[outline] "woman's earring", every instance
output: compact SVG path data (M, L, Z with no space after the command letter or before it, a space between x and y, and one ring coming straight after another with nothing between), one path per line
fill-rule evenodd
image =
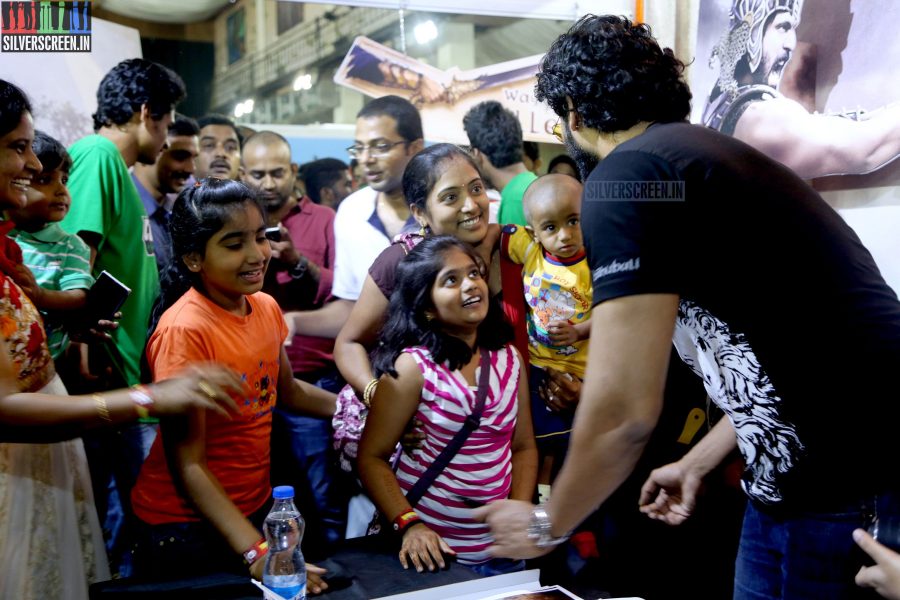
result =
M429 313L425 313L425 317L426 321L430 322L434 320L435 316L433 314Z
M420 222L420 229L419 233L423 238L427 237L428 227L424 222Z

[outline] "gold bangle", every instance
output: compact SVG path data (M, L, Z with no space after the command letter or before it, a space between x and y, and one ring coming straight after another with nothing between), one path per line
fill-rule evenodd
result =
M362 401L367 408L371 408L372 397L378 384L379 380L378 378L374 378L368 382L364 389Z
M92 394L97 410L102 421L106 423L112 423L112 421L106 400L102 395L98 394Z

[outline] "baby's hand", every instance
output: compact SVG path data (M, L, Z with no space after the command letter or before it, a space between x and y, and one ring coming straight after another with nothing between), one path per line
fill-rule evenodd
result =
M579 341L579 337L574 325L566 321L551 321L548 326L548 332L553 343L557 346L567 346L572 345Z

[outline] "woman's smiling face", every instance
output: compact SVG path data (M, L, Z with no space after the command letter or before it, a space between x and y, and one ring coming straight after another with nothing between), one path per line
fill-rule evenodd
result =
M416 214L420 221L425 220L434 235L451 235L471 244L477 244L484 240L488 225L488 211L489 201L480 174L468 161L459 157L454 157L439 164L443 171L428 196L424 213Z
M32 150L32 143L34 139L34 130L32 117L30 113L25 111L15 129L0 137L0 207L7 208L17 208L25 206L27 202L26 193L34 177L42 171L42 165Z

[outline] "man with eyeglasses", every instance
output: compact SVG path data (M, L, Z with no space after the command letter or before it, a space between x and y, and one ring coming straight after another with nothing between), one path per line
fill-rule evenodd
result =
M287 318L299 333L334 339L350 314L354 303L359 297L370 266L396 235L419 227L411 215L402 188L402 175L410 159L424 147L421 118L417 109L408 101L397 96L385 96L371 101L358 113L354 144L348 148L349 157L357 159L363 168L368 186L346 197L337 210L334 225L336 253L332 295L335 299L320 310L288 313Z

